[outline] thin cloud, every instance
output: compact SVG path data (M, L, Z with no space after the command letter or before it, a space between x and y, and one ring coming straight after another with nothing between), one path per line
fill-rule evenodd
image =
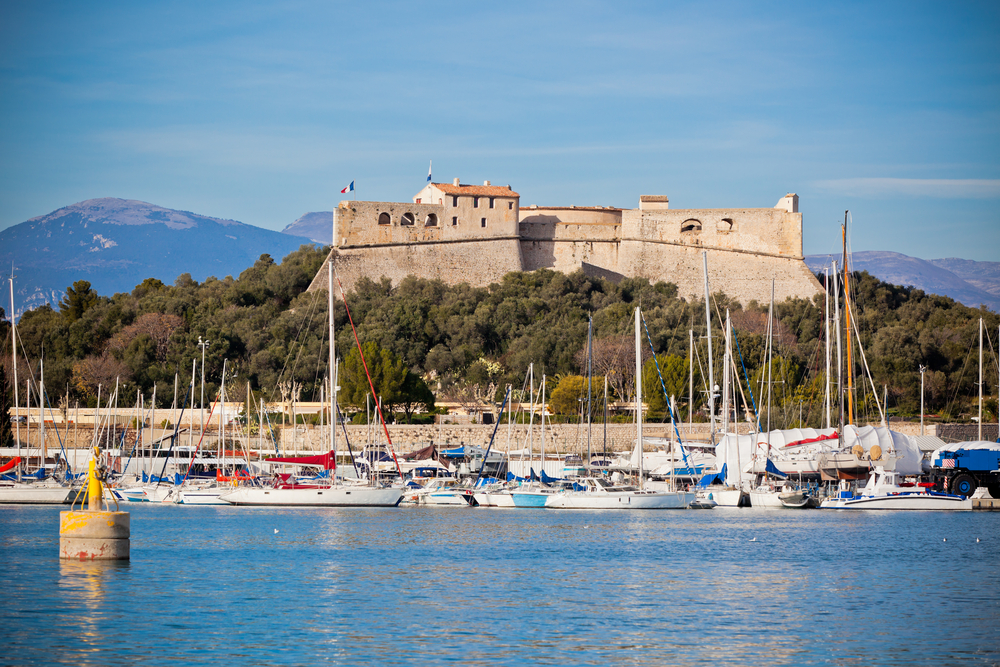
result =
M894 178L852 178L817 181L815 184L818 188L850 196L867 197L890 195L901 195L937 198L966 198L987 199L1000 198L1000 179L916 179Z

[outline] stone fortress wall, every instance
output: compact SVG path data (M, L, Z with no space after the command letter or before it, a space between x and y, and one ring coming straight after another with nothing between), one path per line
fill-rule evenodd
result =
M722 291L745 304L752 300L768 303L774 278L776 301L791 297L810 298L822 289L802 259L802 221L797 195L788 194L772 209L670 209L666 196L641 196L638 209L587 207L520 207L519 195L509 187L464 185L457 179L451 184L430 183L408 203L342 201L334 213L334 245L330 258L340 279L348 291L362 275L378 281L383 275L396 284L409 275L477 286L498 282L507 272L547 268L568 273L581 269L589 275L618 280L628 276L675 283L685 299L703 296L703 250L707 252L711 291ZM309 289L326 289L328 263L319 272Z

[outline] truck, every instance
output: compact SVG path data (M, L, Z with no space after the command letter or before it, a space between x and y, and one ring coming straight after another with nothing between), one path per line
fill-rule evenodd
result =
M974 441L949 444L935 450L932 455L930 476L935 489L967 497L972 495L978 487L986 487L991 497L1000 499L1000 443L985 441Z

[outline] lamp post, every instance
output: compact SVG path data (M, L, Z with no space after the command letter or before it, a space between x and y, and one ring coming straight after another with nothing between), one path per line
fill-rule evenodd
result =
M926 370L926 366L920 364L919 369L921 380L921 412L920 433L922 437L925 434L924 429L924 375Z
M201 349L202 354L201 375L201 394L200 407L201 429L202 434L204 434L204 395L205 373L205 350L210 343L207 339L203 341L201 336L198 337L198 345Z

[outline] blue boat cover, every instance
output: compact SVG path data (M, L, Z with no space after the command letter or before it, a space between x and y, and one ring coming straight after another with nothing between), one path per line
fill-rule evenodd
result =
M546 484L550 484L554 482L559 482L563 480L560 478L552 477L546 474L543 469L541 472L541 481Z
M717 472L711 472L706 474L699 480L698 485L700 487L706 487L713 484L725 484L725 480L727 469L727 464L723 464L721 471Z
M464 446L456 448L447 450L442 450L440 453L441 456L449 458L465 458L465 450Z
M767 459L766 464L765 471L768 473L773 474L782 478L787 478L787 474L784 473L778 469L770 459Z

